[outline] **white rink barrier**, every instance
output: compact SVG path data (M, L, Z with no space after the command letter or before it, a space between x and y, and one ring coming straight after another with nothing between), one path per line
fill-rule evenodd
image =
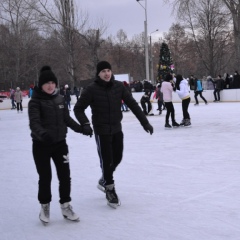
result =
M220 92L220 101L225 102L240 102L240 89L225 89ZM203 97L209 102L213 102L214 100L213 90L204 90L202 93ZM133 97L137 100L135 101L140 102L141 97L143 96L144 92L139 92L137 93L133 92ZM180 103L181 101L181 100L176 92L173 92L173 102L176 103ZM194 103L195 103L194 93L195 92L191 90L190 92L191 102ZM199 102L203 102L203 101L198 94L198 100ZM153 102L157 102L155 98ZM152 93L151 98L152 100L153 94L153 93Z
M225 89L220 92L220 97L222 102L240 102L240 89ZM214 99L213 90L204 90L202 94L207 101L212 103ZM9 99L3 99L3 102L0 102L0 110L11 109L11 100ZM136 92L138 93L133 92L133 96L137 102L140 102L141 97L143 96L144 92ZM173 91L173 102L176 103L180 103L181 101L179 98L177 93ZM28 97L24 97L22 102L23 108L27 108L28 107L28 103L30 99ZM194 95L194 91L191 91L190 94L191 98L191 102L194 103L195 101ZM73 94L71 97L71 103L73 106L76 102L76 98ZM203 102L203 101L198 94L198 100L199 102ZM153 102L157 102L155 98ZM151 99L152 99L153 94L152 92Z

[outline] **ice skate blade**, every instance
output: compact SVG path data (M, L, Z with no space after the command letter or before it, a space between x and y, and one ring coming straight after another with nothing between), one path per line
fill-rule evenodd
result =
M42 220L39 218L41 222L43 225L43 226L47 226L49 223L50 222L46 222Z
M44 226L48 226L49 223L45 222L41 220L41 221L43 225Z
M120 201L117 203L113 203L107 202L107 205L114 209L116 209L121 205Z
M66 216L63 215L64 219L65 219L71 222L80 222L80 218L74 219L75 220L70 219Z
M98 183L97 187L99 190L105 193L106 192L104 187L99 184Z

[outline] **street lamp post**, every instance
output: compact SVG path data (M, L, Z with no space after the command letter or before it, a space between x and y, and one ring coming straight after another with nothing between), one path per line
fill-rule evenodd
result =
M157 32L158 30L157 28L156 30L150 33L150 61L151 75L151 79L155 85L155 82L153 68L153 58L152 47L152 43L151 34Z
M145 19L144 24L145 40L145 56L146 72L146 80L149 81L149 57L148 40L147 23L147 0L136 0L143 8L145 11ZM145 6L144 6L139 2L141 1L145 1Z

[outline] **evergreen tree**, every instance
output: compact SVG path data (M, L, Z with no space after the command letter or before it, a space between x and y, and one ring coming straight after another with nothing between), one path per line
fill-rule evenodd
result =
M158 69L157 80L161 80L164 79L167 73L171 73L173 72L171 68L172 62L171 54L167 44L166 43L162 43L160 50L159 60Z

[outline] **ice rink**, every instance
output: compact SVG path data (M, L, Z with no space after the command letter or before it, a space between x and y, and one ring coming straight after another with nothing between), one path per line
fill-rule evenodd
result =
M40 207L37 199L38 177L32 157L30 132L28 124L27 107L23 112L18 114L15 110L0 110L0 140L1 156L0 179L1 198L0 209L0 240L135 240L240 240L240 102L232 103L225 103L221 102L195 106L191 103L189 109L191 117L192 127L168 130L164 129L166 110L159 116L147 117L154 128L154 135L148 135L131 112L123 113L124 151L123 159L115 174L116 189L122 204L118 209L113 209L107 206L104 194L96 188L97 182L101 175L95 142L94 138L87 137L76 133L69 129L67 140L69 146L72 183L72 203L74 211L80 216L80 222L74 223L63 219L58 201L58 182L53 165L53 171L51 213L51 222L47 227L43 226L38 218ZM181 104L175 103L176 119L179 123L182 119ZM90 117L90 108L86 112ZM74 118L73 110L70 115Z

